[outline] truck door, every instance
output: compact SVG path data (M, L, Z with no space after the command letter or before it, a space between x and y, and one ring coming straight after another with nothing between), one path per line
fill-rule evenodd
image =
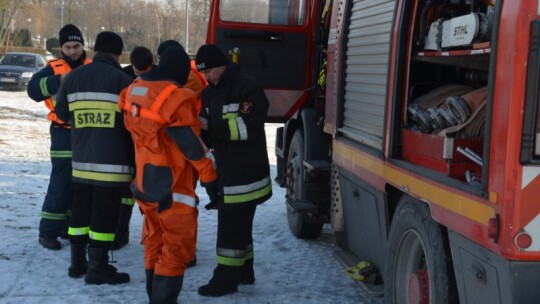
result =
M268 115L270 121L283 122L295 112L307 98L305 91L310 85L310 59L311 31L312 23L307 17L308 7L315 0L216 0L212 2L207 38L207 42L219 45L226 52L230 54L233 59L238 58L237 62L243 71L254 77L262 84L271 103Z

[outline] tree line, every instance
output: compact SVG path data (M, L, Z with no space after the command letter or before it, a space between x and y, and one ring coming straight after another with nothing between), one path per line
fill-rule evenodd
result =
M56 42L59 30L64 24L72 23L80 28L87 47L91 47L97 34L104 30L117 32L123 38L126 51L130 51L135 46L140 45L148 47L155 53L160 42L169 39L177 40L191 53L195 53L199 46L205 43L210 4L210 0L0 0L0 45L27 46L45 47L48 39Z

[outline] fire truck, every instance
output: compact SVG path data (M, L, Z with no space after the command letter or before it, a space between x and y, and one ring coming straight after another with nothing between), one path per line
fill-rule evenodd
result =
M540 200L535 196L540 194L540 0L213 0L211 6L207 42L219 45L246 72L260 81L271 103L268 122L283 123L276 135L276 181L286 189L285 205L290 229L297 238L311 239L318 237L324 224L330 223L340 250L336 256L347 265L368 260L380 270L386 303L540 303Z

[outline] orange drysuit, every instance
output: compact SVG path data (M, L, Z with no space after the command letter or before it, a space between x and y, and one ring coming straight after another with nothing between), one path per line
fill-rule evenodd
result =
M183 275L187 263L194 257L196 244L197 219L196 196L193 182L198 172L202 184L214 182L217 177L211 156L197 134L200 134L198 116L200 105L190 89L182 88L170 81L158 80L152 81L138 78L119 96L119 106L124 112L125 127L131 132L136 152L136 177L132 185L133 194L144 215L143 230L143 242L145 246L145 269L154 269L155 275L170 276L178 276Z
M191 60L190 70L187 81L184 87L192 90L198 102L198 114L202 106L201 98L201 94L204 89L208 84L203 74L196 69L194 60Z

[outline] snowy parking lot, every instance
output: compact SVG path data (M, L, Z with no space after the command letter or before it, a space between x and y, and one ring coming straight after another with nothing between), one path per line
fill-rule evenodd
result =
M132 280L127 284L113 286L107 285L86 285L83 279L71 279L66 275L70 257L69 242L62 239L64 248L59 251L52 251L42 248L38 243L38 230L41 207L47 188L50 168L47 112L44 104L36 103L27 97L26 92L0 92L0 270L0 303L147 303L143 262L143 247L139 244L142 220L139 212L134 211L131 223L130 243L122 249L113 253L115 265L119 270L130 274ZM208 281L216 264L215 257L215 246L217 222L217 212L199 208L199 225L197 255L198 264L186 272L184 283L179 299L179 303L382 303L382 299L369 296L359 284L347 276L345 269L334 259L333 252L337 250L330 227L325 227L321 236L311 241L296 239L288 230L283 188L273 184L273 198L257 208L254 224L254 238L256 283L251 286L240 286L238 293L218 298L204 298L197 295L197 288ZM267 125L268 150L274 178L275 174L274 138L277 125ZM199 187L197 191L201 199L202 206L209 201L203 188Z

